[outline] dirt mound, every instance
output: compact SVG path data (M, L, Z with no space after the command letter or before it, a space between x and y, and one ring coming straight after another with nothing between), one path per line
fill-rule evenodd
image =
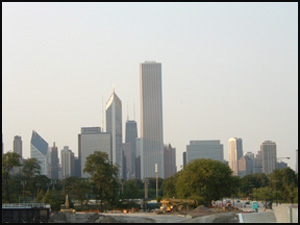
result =
M194 212L206 212L206 213L212 210L209 209L209 208L203 205L198 206L195 210L194 208Z

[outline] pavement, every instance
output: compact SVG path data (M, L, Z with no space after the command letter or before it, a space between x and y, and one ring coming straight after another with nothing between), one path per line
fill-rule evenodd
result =
M268 210L269 211L254 213L243 213L239 214L239 217L240 223L277 223L276 218L273 211L271 209L270 211Z

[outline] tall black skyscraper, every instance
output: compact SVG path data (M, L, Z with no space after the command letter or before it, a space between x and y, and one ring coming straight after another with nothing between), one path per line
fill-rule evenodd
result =
M131 153L131 170L133 174L135 170L135 165L136 151L136 147L137 129L137 125L136 121L128 120L127 119L126 126L125 139L125 143L130 143ZM132 175L131 173L130 175Z

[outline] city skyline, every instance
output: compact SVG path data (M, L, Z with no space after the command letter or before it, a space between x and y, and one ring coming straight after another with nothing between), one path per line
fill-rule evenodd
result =
M139 97L139 73L138 64L151 60L162 63L162 85L164 137L164 144L171 144L176 150L177 170L182 164L182 154L191 140L220 140L224 147L224 158L228 160L228 138L240 136L243 140L243 151L257 153L263 140L271 140L276 142L278 157L289 155L288 166L295 170L298 142L298 3L114 3L3 3L2 52L2 124L4 151L13 150L13 138L17 135L22 137L24 159L30 157L30 138L34 129L49 143L55 142L59 150L68 145L78 157L78 135L82 127L102 127L101 120L102 109L101 100L109 98L113 83L122 102L129 102L129 119L136 115L137 127L140 128ZM124 141L127 107L122 108L123 143Z

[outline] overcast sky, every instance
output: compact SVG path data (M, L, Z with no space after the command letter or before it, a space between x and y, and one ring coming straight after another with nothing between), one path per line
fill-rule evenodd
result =
M148 60L162 63L164 142L176 148L177 166L179 170L182 163L182 154L191 140L220 140L224 147L224 158L228 161L228 139L232 137L242 137L244 153L249 152L257 153L262 142L266 140L276 141L277 147L277 156L290 156L291 160L285 160L291 168L295 169L298 140L298 3L2 3L2 131L5 152L12 150L14 135L21 135L23 142L23 157L30 157L30 142L32 130L36 130L52 147L54 141L60 150L66 145L78 155L78 137L81 127L101 126L102 98L105 104L112 92L114 84L116 93L123 102L123 141L125 137L125 122L129 111L129 119L137 119L139 136L140 132L139 64Z

